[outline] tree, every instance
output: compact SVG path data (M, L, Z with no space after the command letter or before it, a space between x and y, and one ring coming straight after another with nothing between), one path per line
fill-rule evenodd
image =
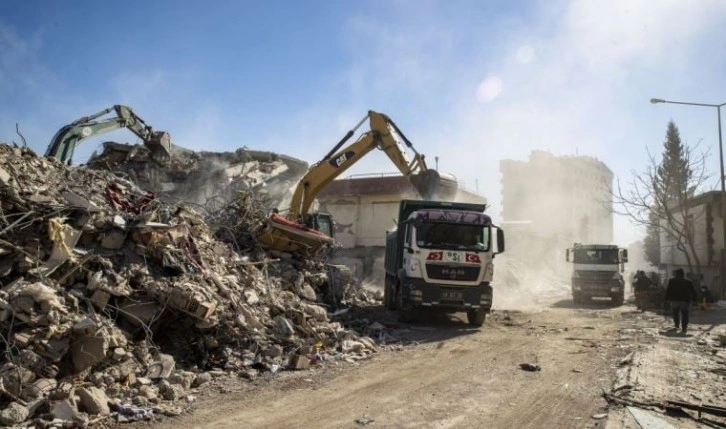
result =
M618 180L617 192L613 194L614 204L622 209L618 212L626 215L636 224L646 228L647 235L645 239L647 259L657 266L660 262L660 250L669 247L682 253L685 257L690 271L700 273L701 262L696 249L696 240L694 226L695 213L691 205L693 198L697 191L702 191L708 178L705 167L708 154L704 152L696 152L698 145L692 149L682 143L679 131L674 122L670 121L667 128L666 137L663 144L663 153L660 162L648 151L649 164L642 173L633 173L633 179L625 191Z
M654 266L657 267L661 265L661 255L660 232L660 228L658 224L656 211L652 211L649 216L650 216L648 224L646 226L646 235L643 242L645 260Z

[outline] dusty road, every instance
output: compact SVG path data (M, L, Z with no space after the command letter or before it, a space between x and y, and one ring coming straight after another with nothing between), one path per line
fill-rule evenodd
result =
M395 351L382 351L374 359L337 369L304 371L284 376L258 386L228 387L199 398L193 414L158 423L153 427L276 428L533 428L604 427L604 421L592 418L603 412L606 403L601 396L602 390L610 387L619 360L629 352L633 337L622 337L620 331L632 326L636 316L631 307L609 308L604 306L581 309L572 308L568 299L538 311L495 312L482 329L471 329L456 316L393 331L398 335L416 343ZM523 362L541 366L540 372L528 372L519 367Z

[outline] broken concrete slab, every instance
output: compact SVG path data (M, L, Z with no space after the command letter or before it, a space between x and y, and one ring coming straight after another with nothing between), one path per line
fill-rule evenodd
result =
M203 373L197 374L192 384L192 387L199 387L204 385L212 381L212 377L211 374L204 372L206 373Z
M92 294L90 298L91 301L98 309L103 310L109 302L111 295L109 292L100 289L96 289Z
M70 352L74 371L78 373L104 360L106 356L109 346L107 338L102 336L82 335L76 337L72 343Z
M80 399L79 403L82 409L92 415L103 415L111 413L108 404L109 400L104 391L96 387L87 387L76 390Z
M72 420L78 417L78 411L73 403L68 399L57 401L51 403L50 414L56 419L67 421Z
M8 184L12 178L12 177L6 170L1 167L0 168L0 181L6 184Z
M171 384L176 384L180 385L186 389L190 388L196 376L194 373L187 371L176 371L170 375L167 379Z
M0 370L0 385L6 391L15 397L19 397L23 389L36 379L35 373L23 367L10 363L6 363Z
M157 360L148 366L146 377L153 380L156 379L164 379L168 378L171 374L175 367L175 361L173 357L169 355L165 354L160 354Z
M295 334L295 330L292 324L288 319L283 316L278 316L274 318L275 323L274 330L276 334L282 337L289 337Z
M19 424L25 421L29 416L29 411L27 407L20 404L16 402L12 402L0 410L0 423L4 426L14 426Z
M24 388L20 396L23 400L29 401L37 399L42 397L46 397L51 391L57 387L57 380L50 378L42 378L35 381L30 385Z
M148 326L161 311L162 309L160 305L155 301L141 301L137 302L128 302L123 304L119 307L120 313L123 317L135 326L140 327L146 325Z
M298 354L294 354L290 356L288 363L288 368L295 370L300 370L309 369L310 365L310 360L307 356Z

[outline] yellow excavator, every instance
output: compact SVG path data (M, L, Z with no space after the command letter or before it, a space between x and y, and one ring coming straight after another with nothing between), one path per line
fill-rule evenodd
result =
M169 133L164 131L156 131L133 112L129 107L121 105L114 105L95 114L83 117L61 128L52 139L45 153L45 157L53 157L70 166L76 146L83 140L93 136L113 131L122 128L127 128L139 137L151 152L151 157L154 161L162 164L168 162L171 157L171 149L172 145ZM101 119L99 118L112 112L116 113L116 117Z
M436 195L441 183L441 178L436 170L428 168L423 155L419 153L391 119L384 114L369 110L367 115L351 130L318 162L311 167L298 183L292 197L290 208L285 217L275 212L271 215L266 224L253 233L258 243L264 247L280 251L291 252L302 249L315 249L326 246L332 246L335 242L334 237L333 220L329 214L309 212L318 193L350 167L376 148L384 151L401 173L408 178L423 199L431 199ZM367 119L370 123L370 131L364 133L354 142L348 146L341 148ZM413 159L409 160L400 140L414 153Z

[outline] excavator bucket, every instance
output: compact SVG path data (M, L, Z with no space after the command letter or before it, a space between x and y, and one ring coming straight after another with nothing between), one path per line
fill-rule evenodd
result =
M163 131L156 131L151 138L145 144L151 153L151 157L158 162L163 163L167 163L171 158L172 151L170 133Z
M441 178L439 174L436 170L430 169L417 174L413 174L409 178L411 182L418 192L421 197L426 200L432 200L438 193L441 183Z

